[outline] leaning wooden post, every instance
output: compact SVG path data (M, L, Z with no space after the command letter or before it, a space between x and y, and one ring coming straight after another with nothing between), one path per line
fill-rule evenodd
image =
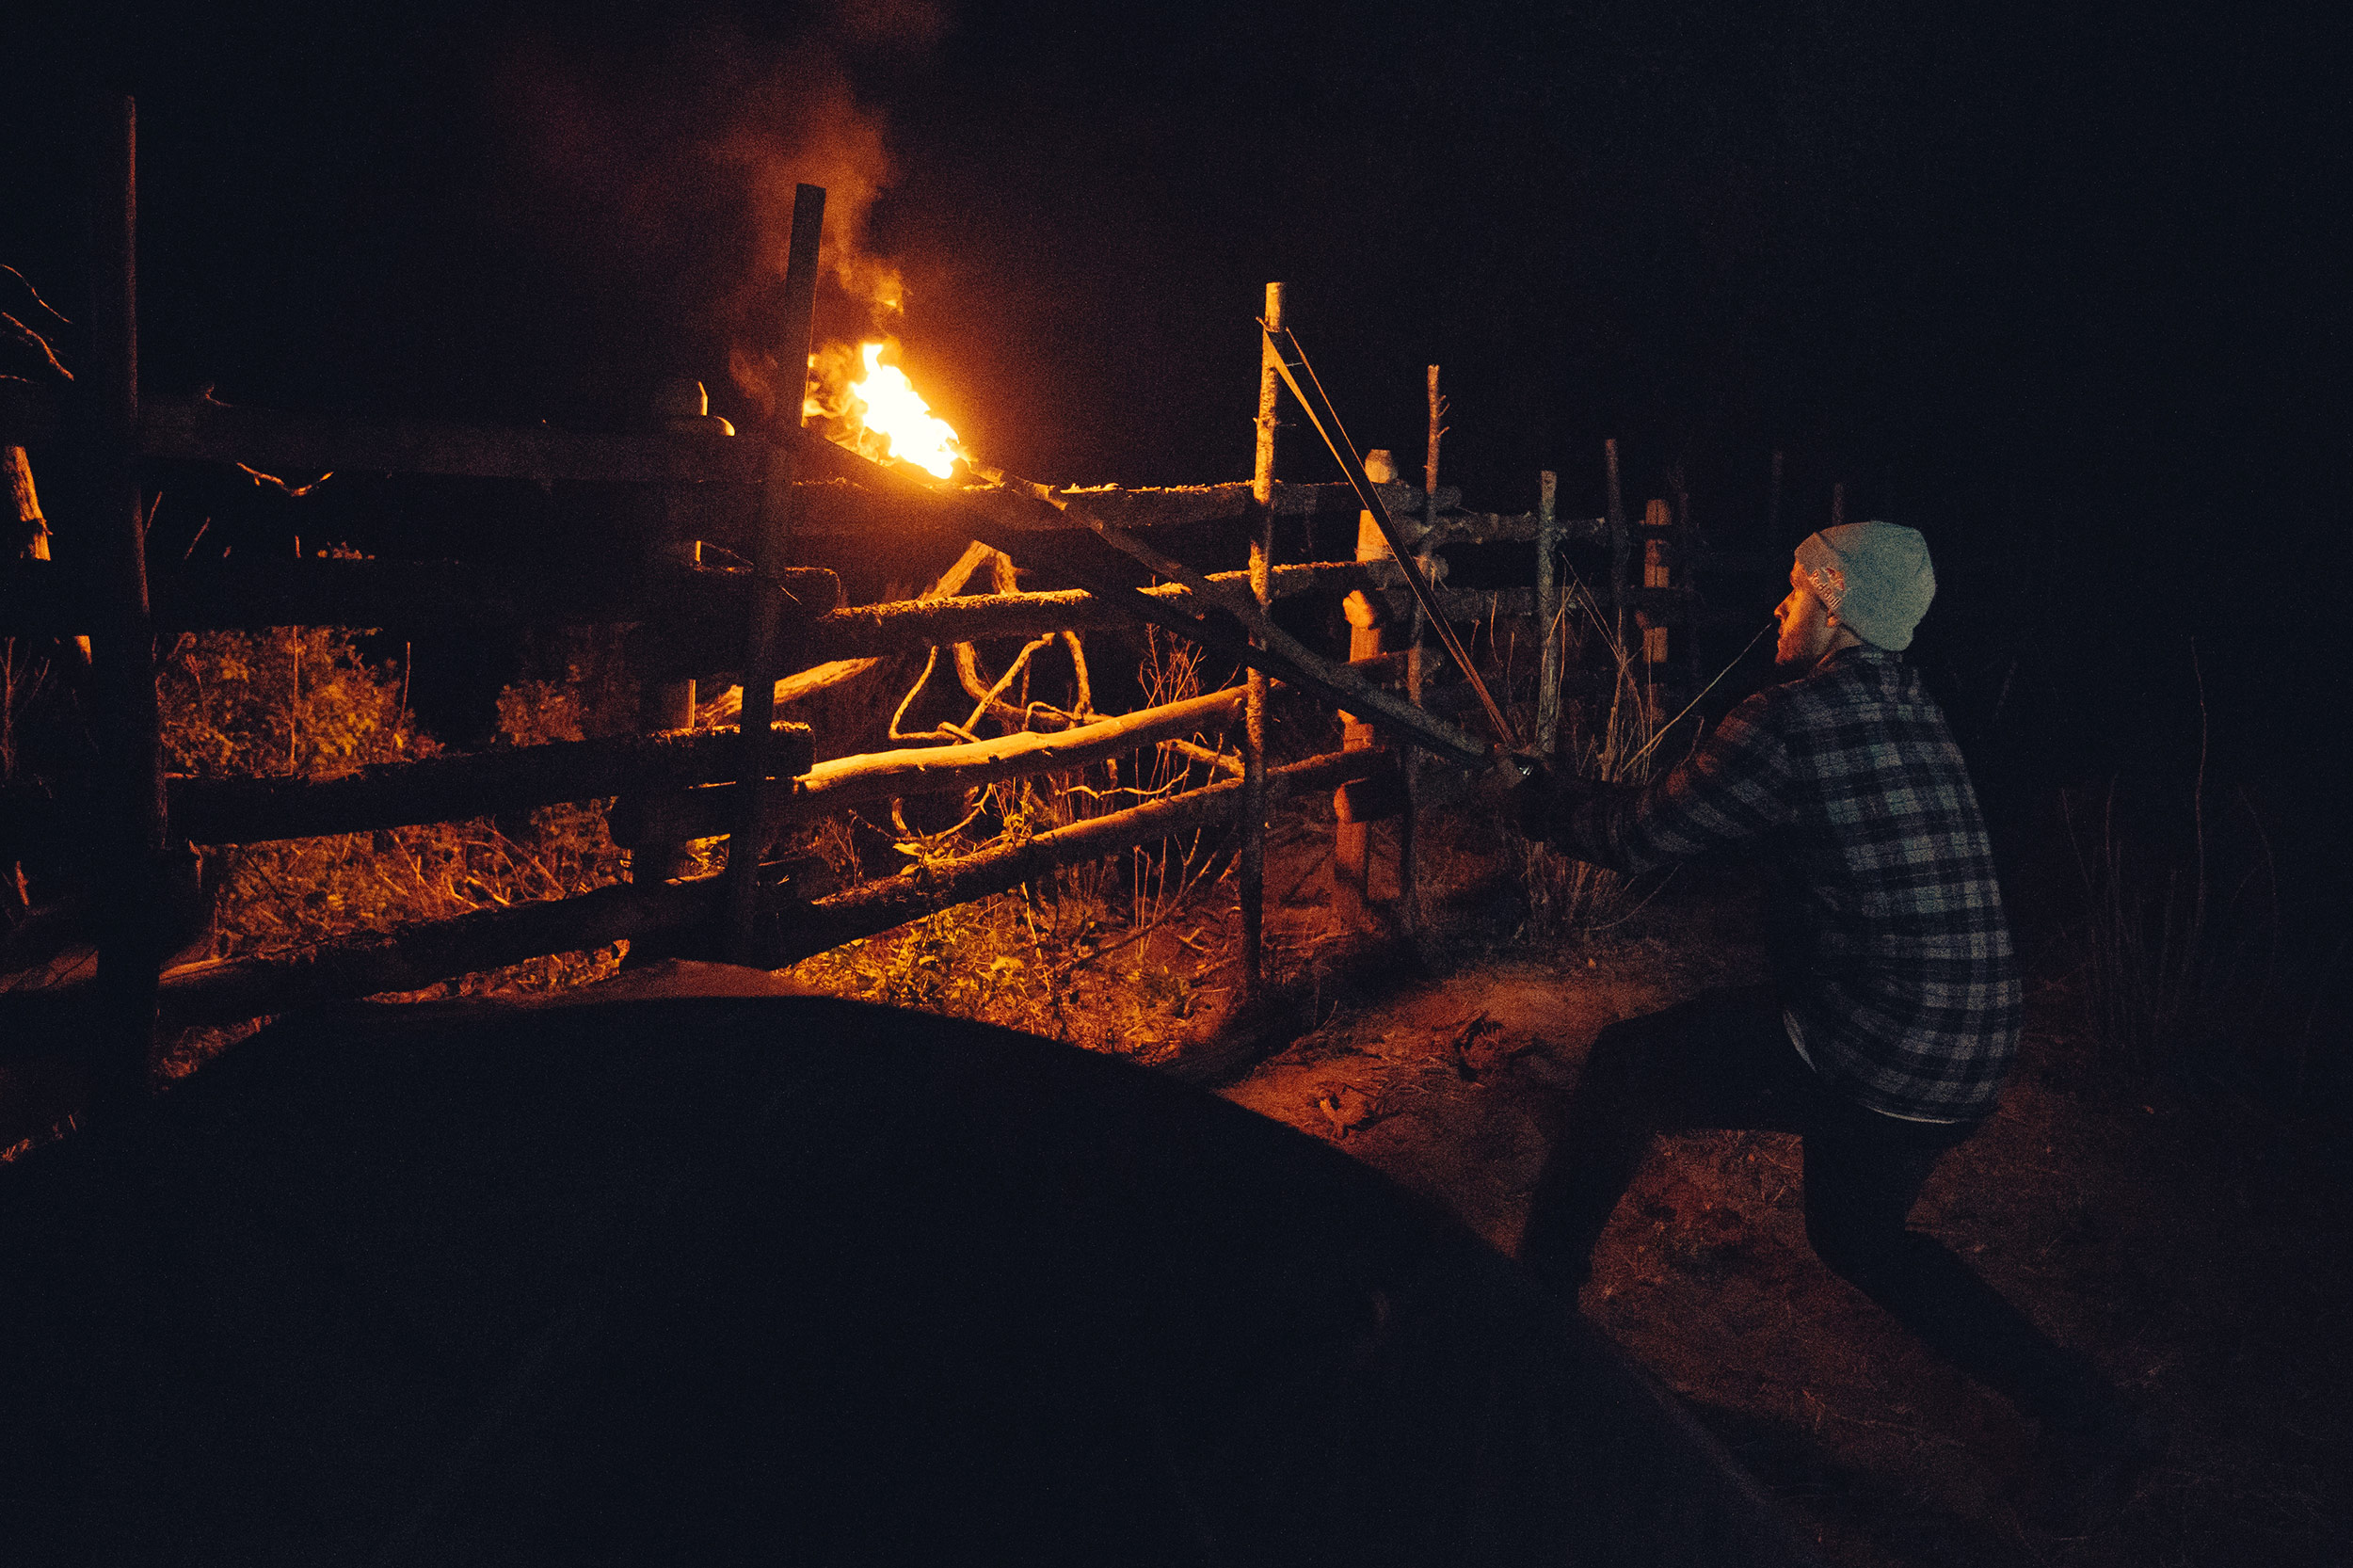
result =
M101 748L106 773L107 841L97 984L105 1037L97 1092L102 1103L118 1104L141 1093L155 1032L161 935L156 917L167 827L152 628L144 555L145 520L138 465L138 360L136 272L136 106L127 96L108 104L94 207L92 292L96 473L93 477L94 546L103 602L92 648Z
M1241 842L1238 869L1241 930L1243 1006L1255 1009L1263 999L1263 926L1266 807L1266 705L1268 687L1264 673L1253 667L1248 674L1244 716ZM1262 609L1271 604L1272 505L1276 462L1279 373L1272 340L1262 331L1253 486L1258 510L1249 555L1249 586ZM1266 285L1264 321L1270 329L1283 327L1284 284L1272 281Z
M740 719L742 783L727 864L725 946L731 962L752 964L758 952L755 928L759 901L758 871L771 744L783 575L792 528L801 410L813 328L813 310L825 189L806 184L796 186L784 289L783 331L789 406L786 422L770 455L760 499L756 538L754 578Z

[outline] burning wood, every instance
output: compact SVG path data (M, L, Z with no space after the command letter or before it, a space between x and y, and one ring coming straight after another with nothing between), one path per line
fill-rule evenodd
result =
M893 346L886 342L867 342L854 350L836 344L810 358L811 390L804 401L804 419L815 422L826 437L878 462L908 463L945 480L964 453L955 430L935 415L900 366L883 363L881 357Z

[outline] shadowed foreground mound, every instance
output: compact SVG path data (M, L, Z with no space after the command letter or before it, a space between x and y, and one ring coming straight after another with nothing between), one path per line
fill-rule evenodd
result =
M0 1371L12 1394L0 1466L10 1560L260 1561L1796 1562L1752 1491L1604 1344L1545 1308L1508 1264L1454 1224L1313 1139L1136 1067L986 1027L811 998L632 1002L552 1008L357 1010L267 1031L123 1125L69 1139L0 1172L0 1240L15 1281L0 1318Z

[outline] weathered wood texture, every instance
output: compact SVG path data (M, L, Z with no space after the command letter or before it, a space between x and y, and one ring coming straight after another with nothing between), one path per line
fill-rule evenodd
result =
M787 440L773 448L765 472L753 558L756 588L747 601L739 731L740 768L734 825L737 844L760 833L769 779L776 679L782 671L784 628L779 600L797 508L794 485L803 443ZM781 344L784 364L796 368L788 387L787 418L795 429L799 425L813 333L813 312L826 190L806 183L796 185L783 294ZM730 854L727 865L726 955L733 962L748 962L760 899L758 855Z
M1241 931L1241 976L1244 1009L1255 1011L1263 1000L1266 757L1268 679L1263 669L1254 668L1247 673L1241 753L1243 761L1241 842L1236 866ZM1262 335L1257 407L1253 494L1260 509L1250 533L1248 584L1259 620L1272 605L1271 574L1274 519L1271 509L1278 456L1280 370L1272 340ZM1266 284L1263 323L1269 328L1282 328L1286 290L1280 281ZM1263 636L1253 640L1265 647Z
M740 756L733 732L708 732L546 744L471 755L375 765L337 778L169 779L172 835L200 843L234 843L356 832L474 817L632 792L684 789L733 778ZM779 724L772 730L771 777L788 780L808 769L814 750L807 726Z
M762 844L771 844L786 829L852 805L973 789L1003 780L1084 765L1176 737L1214 729L1239 711L1243 688L1234 687L1164 706L1050 733L1026 732L980 743L901 749L833 760L807 769L790 796L779 793L763 817ZM616 842L625 844L712 837L729 830L734 808L732 787L721 784L631 799L616 808L613 828Z

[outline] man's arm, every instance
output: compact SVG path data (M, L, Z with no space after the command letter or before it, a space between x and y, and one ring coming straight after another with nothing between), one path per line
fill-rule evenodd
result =
M1545 778L1536 798L1523 801L1522 830L1553 842L1571 856L1626 873L1639 872L1760 835L1796 819L1799 781L1775 722L1778 711L1761 694L1734 709L1688 760L1645 787L1615 785L1568 778Z

